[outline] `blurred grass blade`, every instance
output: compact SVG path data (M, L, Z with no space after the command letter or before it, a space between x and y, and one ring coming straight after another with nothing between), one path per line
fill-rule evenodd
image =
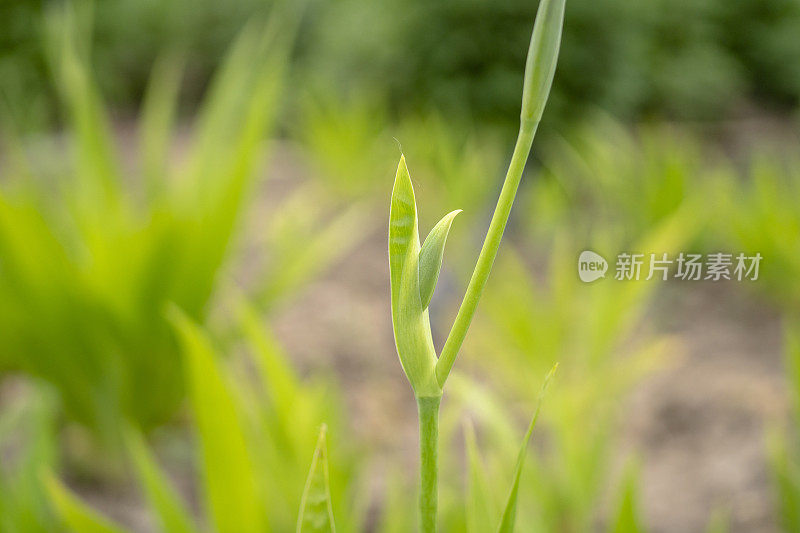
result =
M256 311L243 297L239 304L240 323L243 332L255 352L255 361L262 381L279 417L287 424L291 422L295 401L300 393L300 384L281 347L272 334L262 322Z
M156 513L162 531L173 533L189 533L194 531L189 513L150 453L146 443L139 432L132 428L128 428L125 435L127 448L130 454L150 508Z
M474 428L471 423L467 423L464 428L465 442L468 465L468 486L466 504L466 527L467 533L484 533L492 530L495 519L495 514L493 495L486 478L485 468L478 449Z
M638 509L638 488L637 484L638 470L632 466L628 470L625 476L624 482L612 527L609 528L610 533L643 533L645 530L641 524L641 520Z
M788 449L785 435L772 434L768 440L768 445L770 465L777 502L777 508L780 522L784 531L800 531L800 469Z
M419 288L421 304L423 309L428 307L437 283L442 264L445 244L454 218L462 211L454 210L443 217L434 227L426 238L421 248L419 256Z
M518 455L514 476L514 480L507 501L498 530L499 533L513 533L516 516L518 494L521 476L529 443L538 418L542 402L548 386L558 367L558 363L556 363L546 376L542 386L537 400L537 404L529 426Z
M297 525L297 533L310 533L335 532L335 527L330 493L326 438L326 426L323 424L320 430L319 437L302 497Z
M158 58L152 72L142 107L140 134L140 145L143 169L150 199L155 199L164 186L166 178L167 163L183 70L183 56L175 50Z
M96 89L87 70L88 50L81 54L77 6L67 2L51 9L46 20L51 67L62 99L69 113L75 136L73 144L76 152L77 174L85 196L86 204L82 206L88 211L93 206L94 211L110 209L120 201L118 176L111 131L101 98Z
M256 472L233 391L222 368L217 362L210 342L199 328L177 306L171 306L167 312L179 335L185 355L187 388L196 423L201 450L205 493L213 524L219 533L262 533L266 527L260 504L262 500L256 478Z
M785 339L785 363L787 376L790 387L794 420L796 424L800 424L800 314L796 313L791 313L784 319Z
M257 302L267 309L272 309L289 295L349 254L366 235L364 228L369 228L372 222L366 204L356 204L326 220L322 214L314 213L310 206L321 207L325 201L316 189L301 186L291 199L283 203L269 223L269 235L264 245L270 249L276 265L271 267L263 285L259 288Z
M42 478L54 507L63 522L69 530L78 533L121 533L126 531L114 525L108 520L91 509L76 497L49 472L44 472Z

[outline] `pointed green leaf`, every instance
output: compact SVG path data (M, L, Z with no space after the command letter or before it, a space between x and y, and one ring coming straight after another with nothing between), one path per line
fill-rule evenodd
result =
M78 533L121 533L125 530L118 527L80 501L75 495L50 473L43 473L43 482L50 496L51 501L57 513L68 530Z
M431 333L428 312L421 306L419 283L419 257L420 249L417 211L413 188L404 156L401 156L396 175L391 201L389 231L389 247L392 321L397 351L404 371L417 397L437 397L442 394L435 375L436 355Z
M183 69L183 55L174 50L157 59L153 69L143 103L140 132L140 141L143 169L151 198L155 198L166 182L166 173L169 148L174 124Z
M256 365L270 400L274 403L278 415L289 420L292 418L293 406L300 391L300 384L298 378L290 364L288 358L269 327L263 321L255 309L243 296L239 303L239 314L242 332L249 342L254 352Z
M302 497L297 525L297 533L335 533L335 527L330 493L326 438L326 426L323 424L320 430L318 441L312 460Z
M210 519L219 533L260 533L266 529L261 509L262 500L256 477L256 471L250 450L247 445L245 430L239 411L236 397L224 371L218 363L210 342L199 327L193 322L176 306L171 306L168 315L179 335L185 358L185 367L188 393L194 416L200 443L206 501L211 514Z
M154 511L163 531L171 533L188 533L194 530L190 516L183 504L152 456L141 434L133 428L129 428L125 433L126 446L133 462L142 487L150 508Z
M612 533L643 533L645 530L641 524L638 508L638 500L637 471L634 467L630 467L625 477L619 501L615 519L612 526L609 530Z
M391 287L393 302L399 295L407 263L416 257L420 250L418 230L418 222L416 202L413 188L404 155L400 158L392 193L390 210L389 245Z
M517 502L520 480L529 443L538 418L543 398L550 382L558 367L557 362L547 375L540 390L535 410L518 455L514 476L514 480L507 501L497 533L513 533L514 527L516 516Z
M473 425L468 423L465 427L465 442L469 469L468 486L466 505L466 524L468 533L483 533L491 530L495 514L493 495L487 482L485 468L478 449Z
M454 218L462 211L456 210L444 216L434 227L426 238L421 248L419 256L419 291L422 308L427 309L437 283L442 264L445 244Z

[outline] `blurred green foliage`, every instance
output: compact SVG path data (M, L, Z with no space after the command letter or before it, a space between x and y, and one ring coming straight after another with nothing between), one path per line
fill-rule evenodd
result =
M176 78L174 69L161 70L166 79L156 76L141 128L139 181L130 181L113 140L105 109L85 66L85 53L77 30L80 11L67 9L47 19L54 72L70 120L65 152L41 152L29 157L24 138L8 136L12 164L5 166L0 191L0 321L4 334L0 363L3 371L18 370L44 378L58 387L66 411L112 443L126 420L146 428L170 418L182 399L181 372L173 335L163 317L164 304L175 301L197 320L205 319L220 271L226 263L260 161L263 135L269 129L281 89L284 48L276 36L255 24L243 32L222 68L199 117L189 155L179 166L169 160Z
M572 121L596 105L625 120L654 115L685 119L722 118L745 108L750 101L782 110L797 105L800 91L800 5L794 0L645 0L573 0L567 7L565 34L555 88L546 121ZM449 115L508 123L516 116L527 40L538 3L529 0L469 1L342 0L332 3L311 0L303 23L295 54L304 84L346 95L358 86L386 97L396 112L443 110ZM226 44L249 18L264 14L273 2L253 0L210 1L103 0L93 3L90 16L96 52L93 61L102 90L117 108L136 108L146 88L151 63L163 49L179 47L187 52L187 77L183 89L188 101L198 101ZM53 119L54 100L40 43L40 16L50 3L44 0L13 0L0 5L0 87L30 125Z
M779 429L774 429L768 439L769 446L771 474L776 496L776 510L782 530L787 532L796 531L800 528L800 453L798 453L798 442L800 442L800 383L800 321L795 313L789 315L785 322L785 355L784 362L790 402L789 424L782 424Z
M39 475L43 469L56 469L60 464L60 448L57 436L57 416L58 398L52 389L41 383L34 382L26 384L16 383L14 396L3 402L3 409L0 413L0 511L0 530L4 532L34 533L52 531L55 524L46 493L40 482Z
M100 90L114 107L131 109L141 102L146 92L153 62L166 50L179 49L183 51L187 65L183 90L186 102L198 102L230 43L249 19L266 16L273 3L256 0L234 0L223 4L209 0L172 0L165 2L150 0L79 0L75 3L83 14L80 32L92 41L93 54L91 66ZM0 5L0 93L17 112L17 116L29 128L50 124L57 116L57 94L52 88L46 49L41 45L45 32L42 21L47 12L59 8L61 0L14 0Z
M648 113L680 118L717 118L732 112L751 97L765 104L796 104L800 91L800 41L792 37L800 33L800 4L792 0L748 0L730 3L724 0L649 0L635 3L627 0L576 0L568 3L562 50L548 120L579 118L588 106L599 106L622 118L634 118ZM502 0L494 2L448 0L439 2L386 0L378 2L347 0L315 9L309 31L313 41L306 47L312 71L325 80L337 79L341 87L351 87L355 79L386 91L402 109L442 109L450 116L461 114L497 121L507 121L516 115L521 77L519 66L524 62L526 40L538 3L526 0Z
M224 359L217 352L210 338L175 307L169 312L174 326L179 332L186 365L185 377L196 434L198 477L203 523L213 524L214 531L236 533L250 531L290 531L294 529L304 492L303 483L315 452L320 425L324 422L330 429L330 463L327 467L327 490L340 530L358 531L365 509L355 496L362 494L360 477L364 462L359 456L346 428L341 397L328 380L300 380L279 346L252 309L240 304L236 313L248 356ZM157 530L172 533L204 531L176 490L149 447L135 429L126 432L126 448ZM52 476L46 475L45 482L50 500L61 524L69 531L80 533L88 531L124 531L84 504Z
M0 6L0 84L14 122L48 122L55 98L65 99L67 133L55 146L75 149L69 157L29 138L7 145L0 194L0 360L4 371L21 370L55 383L68 413L92 426L127 427L125 418L150 427L168 418L181 404L187 379L197 436L204 517L220 526L255 513L280 531L293 528L320 422L330 425L331 496L340 530L357 528L368 504L375 504L379 530L405 532L413 528L414 493L399 475L372 501L351 484L369 454L354 455L332 379L300 380L252 311L241 318L253 360L226 359L201 329L223 268L237 255L232 245L251 175L236 184L224 181L254 161L256 135L241 144L249 116L273 117L275 96L269 86L251 86L248 60L226 67L210 99L202 103L190 165L176 165L169 155L178 94L198 101L224 48L246 18L267 8L255 0L228 3L107 0L81 11L80 27L93 27L95 81L88 77L87 31L70 47L44 47L40 40L52 29L38 19L47 2L7 2ZM534 387L555 360L562 371L543 412L536 450L521 477L520 531L593 531L599 520L611 530L641 530L637 470L618 480L612 464L623 400L641 377L661 366L675 347L641 326L657 284L582 285L574 278L574 256L585 247L612 255L621 249L717 251L720 246L763 255L762 282L749 285L791 311L800 301L798 258L800 161L764 149L726 159L711 143L680 126L629 127L585 112L596 105L626 119L650 114L701 120L731 114L751 98L764 105L793 106L800 91L800 8L795 0L689 1L574 0L570 3L553 105L545 120L577 120L535 153L539 165L528 175L469 345L465 361L484 382L453 376L457 397L444 407L442 434L446 447L462 447L461 415L474 419L474 434L466 430L467 456L452 454L443 466L442 527L479 532L481 520L498 514L512 472L522 425L517 413L498 407L515 398L529 410ZM258 247L268 257L252 292L261 309L275 305L351 248L365 231L370 201L384 203L398 139L410 159L417 189L430 214L465 208L449 245L450 265L470 264L506 155L491 123L515 119L524 43L537 5L518 0L421 2L343 0L314 4L301 28L293 73L298 81L285 131L314 176L259 219ZM25 408L4 402L0 425L0 446L25 453L0 465L0 530L53 531L38 471L58 468L57 395L44 387ZM154 518L191 530L194 523L136 431L123 431ZM779 512L787 532L800 528L800 482L793 428L773 440L772 458ZM140 160L133 181L113 142L101 92L119 109L144 100ZM188 375L162 305L174 300L190 318L177 319L196 371ZM210 455L240 458L234 493L220 489L226 474L208 463ZM448 305L448 290L466 274L451 266L432 305ZM791 390L798 388L798 334L788 333ZM465 510L463 493L486 504ZM214 439L222 426L232 439Z

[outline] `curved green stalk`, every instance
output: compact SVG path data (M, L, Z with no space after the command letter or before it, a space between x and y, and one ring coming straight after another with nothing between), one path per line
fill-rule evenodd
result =
M482 248L463 300L436 366L436 375L439 386L443 387L453 365L457 354L465 338L498 251L500 243L534 138L538 123L527 120L522 120L514 151L500 196Z
M436 365L436 377L439 387L443 387L466 335L494 262L540 119L547 101L554 76L560 44L563 23L565 0L542 0L539 6L526 62L523 90L520 128L511 162L486 237L460 308Z

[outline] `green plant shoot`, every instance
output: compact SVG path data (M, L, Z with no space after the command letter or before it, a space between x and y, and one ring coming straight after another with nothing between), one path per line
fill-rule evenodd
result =
M400 159L392 192L389 226L389 252L392 319L396 346L400 361L417 399L420 428L420 530L426 533L436 531L438 499L438 413L444 385L468 330L495 259L536 131L552 85L561 38L565 0L541 0L530 44L525 70L519 133L503 187L484 242L462 303L439 357L433 344L428 307L441 267L444 247L451 224L458 211L450 212L435 226L420 247L417 208L412 184L404 155Z

